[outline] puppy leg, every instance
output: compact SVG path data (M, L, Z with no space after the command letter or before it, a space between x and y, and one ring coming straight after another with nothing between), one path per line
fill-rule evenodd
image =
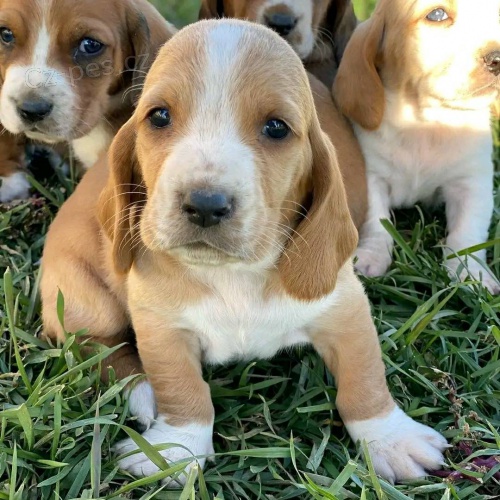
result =
M29 193L30 185L26 178L22 169L25 161L23 142L20 138L9 133L0 126L0 203L6 203L18 199L24 199L29 197Z
M425 470L438 470L444 461L442 452L447 446L446 440L434 430L413 420L397 407L389 392L385 378L385 371L377 336L370 313L369 304L361 286L358 282L355 286L350 286L350 293L343 295L349 299L339 303L323 321L318 332L313 339L314 345L335 377L338 389L337 407L349 433L354 441L366 441L376 472L388 480L393 482L425 476Z
M391 264L392 258L393 241L391 237L385 230L381 224L381 219L390 219L390 205L389 188L386 182L377 176L372 174L368 174L368 211L367 218L360 232L360 242L356 254L358 260L355 265L357 270L362 274L366 276L379 276L384 274Z
M138 317L133 314L140 356L157 399L158 418L142 436L153 445L167 443L177 445L160 452L170 463L182 460L190 460L185 469L186 476L197 461L202 468L205 464L206 456L213 454L212 435L213 431L214 413L208 384L203 380L200 358L200 347L188 332L167 330L164 326L165 320L155 321L151 314L145 314ZM149 476L159 471L158 467L141 452L119 460L120 467L134 475ZM116 445L115 452L120 455L138 449L133 440L127 439ZM183 484L187 477L183 476L177 480ZM195 461L195 456L202 456ZM171 486L177 485L170 481Z
M449 255L472 246L480 244L486 241L493 211L493 176L491 172L486 175L457 180L448 184L443 188L443 192L446 204L446 210L448 229L448 236L446 242L447 248L444 254ZM463 269L458 277L463 280L470 276L474 279L481 280L484 286L489 289L491 293L496 294L500 293L500 284L487 267L483 266L471 257L457 257L444 262L451 275L456 276L458 269L462 262L466 264L467 269ZM486 263L486 250L481 250L473 254L479 259Z

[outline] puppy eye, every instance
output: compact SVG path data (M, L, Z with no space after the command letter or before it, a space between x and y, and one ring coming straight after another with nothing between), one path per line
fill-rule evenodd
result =
M149 116L149 120L153 127L160 129L167 127L171 124L171 118L169 110L165 108L159 108L152 111Z
M4 28L0 28L0 37L3 43L7 45L9 45L14 42L15 38L13 33L10 29L3 27Z
M77 50L81 53L87 55L96 55L100 53L104 48L104 44L94 39L86 37L81 41Z
M446 20L450 18L449 17L447 13L444 9L440 8L438 8L429 13L426 17L429 21L436 22L441 22Z
M278 119L270 119L265 125L262 131L263 134L272 139L281 140L287 137L290 133L290 129L287 124L283 121Z

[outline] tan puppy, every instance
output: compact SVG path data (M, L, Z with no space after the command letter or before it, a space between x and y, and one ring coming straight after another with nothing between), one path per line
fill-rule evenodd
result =
M175 31L146 0L0 0L0 77L1 81L0 120L6 129L15 134L24 134L34 140L48 143L71 142L77 157L87 167L93 165L101 152L107 148L116 131L131 116L133 102L140 89L140 85L159 48Z
M166 442L184 445L160 452L169 460L192 459L191 451L203 466L206 456L211 454L214 413L209 388L202 378L202 363L223 363L240 359L269 358L288 346L313 343L336 378L338 389L337 407L354 441L367 439L376 471L392 481L416 477L440 466L446 441L435 431L410 419L397 406L388 391L378 340L364 291L355 275L350 257L357 243L356 230L350 218L334 148L320 128L306 71L290 46L270 30L244 21L203 21L181 31L161 51L149 75L136 112L115 138L110 152L108 178L105 159L88 172L70 200L62 208L49 233L45 250L42 291L45 332L54 338L63 334L56 316L56 294L60 287L66 299L65 327L71 332L87 326L95 340L116 346L131 323L135 329L140 357L149 381L135 388L130 395L131 411L150 427L142 436L153 444ZM121 459L120 466L134 474L151 475L159 469L141 453ZM121 353L112 363L120 377L141 368L131 351ZM119 454L137 449L134 442L128 439L117 446Z
M500 66L500 27L499 20L500 0L483 0L479 3L468 0L448 0L437 7L435 2L428 0L380 0L371 19L358 27L347 48L335 83L334 94L342 110L353 122L367 162L369 193L369 217L362 230L357 266L365 275L376 276L384 274L390 265L393 242L380 223L380 219L389 218L391 208L411 206L418 202L445 202L448 226L445 255L455 255L460 250L481 244L487 239L493 204L493 186L492 141L490 127L490 106L498 95ZM466 260L454 257L445 263L452 275L463 279L470 275L484 284L493 294L500 291L499 283L484 264L486 252L482 249Z
M348 41L357 24L357 20L354 11L351 0L202 0L200 19L205 19L225 16L234 18L250 20L270 27L288 41L304 62L307 69L329 87L331 87L337 69Z

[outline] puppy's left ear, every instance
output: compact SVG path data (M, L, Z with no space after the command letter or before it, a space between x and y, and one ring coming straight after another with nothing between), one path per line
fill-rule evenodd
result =
M329 33L334 44L334 49L335 59L338 66L347 45L358 23L351 0L333 0L328 9L323 28Z
M126 0L126 6L127 26L129 41L131 48L131 55L127 58L126 63L125 71L128 72L132 71L131 93L132 101L135 105L139 98L146 75L153 63L160 49L178 30L170 23L164 19L154 6L153 6L146 0Z
M309 136L312 152L312 201L310 209L297 228L288 246L290 250L289 255L285 251L278 264L282 282L288 294L300 300L318 300L333 291L336 284L338 272L353 254L358 243L358 234L350 215L345 190L334 147L322 129L315 113Z

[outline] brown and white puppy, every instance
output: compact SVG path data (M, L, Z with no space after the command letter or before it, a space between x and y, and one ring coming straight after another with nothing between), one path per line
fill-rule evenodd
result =
M16 199L23 199L28 197L30 185L24 174L25 153L24 148L24 138L17 136L11 134L0 125L0 203L4 203L12 201Z
M160 451L170 461L186 459L188 465L196 455L201 466L212 452L214 413L209 387L202 378L202 363L224 363L240 359L269 358L286 347L312 343L335 376L338 388L337 407L354 441L366 439L376 471L392 481L420 476L441 465L446 441L439 433L412 420L396 405L387 388L381 353L367 298L350 262L357 240L333 146L320 127L308 78L300 59L278 35L256 24L233 21L202 21L184 29L163 47L147 78L145 88L134 115L115 137L108 157L88 172L69 201L63 206L49 232L43 260L42 295L45 333L53 337L64 337L55 311L58 289L66 296L65 327L72 332L88 326L93 338L110 346L120 343L130 323L135 331L141 361L149 380L131 391L130 408L149 428L142 436L151 443L175 443L183 446ZM159 470L145 455L139 453L120 459L120 466L136 475L151 475ZM112 364L119 377L142 369L132 350L119 352ZM119 455L138 449L130 438L116 446Z
M78 159L87 167L93 165L101 152L107 148L116 131L131 116L134 99L140 90L140 85L160 46L176 31L147 0L0 0L0 121L6 129L15 134L25 134L28 138L45 143L71 143Z
M331 87L337 69L348 41L357 24L356 18L351 0L202 0L200 19L206 19L220 17L229 17L249 20L270 27L287 40L306 65L307 69L329 87Z
M446 0L438 5L432 0L380 0L371 19L358 27L346 49L334 88L335 97L341 109L352 121L364 153L368 171L369 203L368 218L361 232L357 267L364 275L375 276L385 273L391 263L393 240L380 223L380 219L389 218L391 208L411 206L417 202L445 202L448 227L445 255L455 255L458 251L481 244L487 239L493 207L493 188L492 139L490 127L490 107L498 95L500 68L500 27L499 20L500 0L484 0L479 3L468 0ZM493 294L500 291L498 281L484 263L486 252L482 249L465 259L457 257L447 260L446 265L453 276L465 279L468 275L481 281Z

